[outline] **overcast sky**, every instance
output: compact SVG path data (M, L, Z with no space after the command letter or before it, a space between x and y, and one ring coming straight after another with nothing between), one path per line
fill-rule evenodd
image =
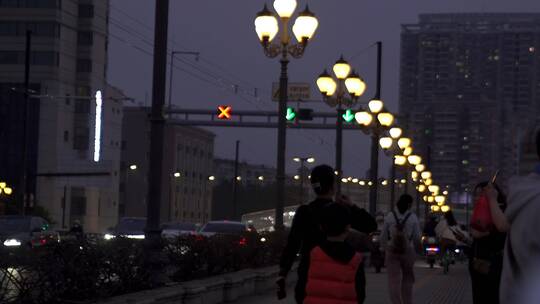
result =
M188 55L180 58L187 62L176 61L176 65L185 70L175 70L173 87L174 105L184 108L216 109L217 105L230 104L237 110L277 110L277 104L270 100L271 84L279 78L279 61L265 57L255 34L253 23L255 14L263 8L264 1L246 0L170 0L169 45L174 50L199 51L201 56L198 62ZM540 12L540 0L409 0L405 1L375 0L299 0L299 9L303 9L307 2L319 21L319 27L303 58L290 61L288 78L293 82L306 82L312 84L312 97L320 100L314 81L324 68L331 67L342 52L346 58L355 57L351 62L368 84L367 96L372 96L375 82L375 48L365 49L379 39L384 44L382 98L392 112L398 111L400 24L415 23L421 13L478 12ZM111 0L108 80L141 103L151 100L152 57L142 51L152 53L154 14L154 0ZM241 140L241 160L275 166L276 160L276 130L265 129L210 128L216 134L215 153L218 157L234 158L235 140ZM290 173L295 167L291 157L313 155L319 163L334 165L335 131L291 130L287 136L287 168ZM346 131L344 139L344 175L364 176L369 166L369 138L361 132ZM308 104L320 111L331 111L326 105ZM386 169L390 159L383 156L380 163ZM237 95L232 88L235 85L239 86ZM259 98L254 97L255 87ZM270 8L273 1L266 1ZM383 169L382 176L388 171Z

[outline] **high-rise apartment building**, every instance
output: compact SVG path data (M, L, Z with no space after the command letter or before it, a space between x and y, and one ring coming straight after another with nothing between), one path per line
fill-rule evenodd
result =
M209 177L213 176L214 146L214 134L204 129L166 124L164 138L165 143L163 152L161 213L160 218L162 223L170 221L180 221L205 224L211 217L212 187L213 182ZM150 124L149 118L150 108L146 107L124 107L124 113L122 143L121 181L120 186L121 197L120 216L131 216L142 217L146 216L147 206L147 180L149 168Z
M499 182L503 185L509 176L517 173L517 155L521 131L534 122L540 111L540 14L526 13L510 13L506 14L432 14L420 15L418 24L402 24L401 43L400 99L401 122L414 140L415 149L427 159L437 181L457 193L467 190L474 183L487 179L500 169Z
M12 0L0 2L0 138L0 176L14 187L14 197L19 198L25 191L30 212L33 205L45 208L59 228L68 227L74 220L80 220L89 232L100 232L116 223L118 206L118 178L123 94L106 83L109 1L75 0ZM21 183L23 168L22 154L25 125L28 131L28 185L27 192ZM31 91L24 92L26 35L29 30L31 35L29 81ZM31 94L28 119L24 117L24 102L25 93ZM20 199L17 209L22 210Z

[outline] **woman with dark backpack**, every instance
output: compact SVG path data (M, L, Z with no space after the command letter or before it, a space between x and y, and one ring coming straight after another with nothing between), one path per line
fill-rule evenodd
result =
M412 291L415 279L413 268L416 256L416 250L421 247L421 233L418 219L415 214L410 211L413 201L412 195L404 194L398 200L396 210L392 210L385 218L385 222L381 236L381 246L386 249L386 264L388 271L388 279L390 299L392 304L412 304Z

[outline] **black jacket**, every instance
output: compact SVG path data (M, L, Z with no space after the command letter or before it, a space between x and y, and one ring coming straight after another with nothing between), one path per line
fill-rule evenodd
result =
M309 258L311 250L315 247L323 243L325 237L320 229L321 215L324 207L332 202L332 200L326 199L317 199L308 205L299 206L294 216L288 240L283 252L280 263L280 276L286 276L290 270L295 260L298 253L300 253L300 262L298 270L298 280L295 291L297 300L300 304L305 296L305 288L309 265ZM350 206L351 211L352 228L360 232L371 233L377 229L377 225L375 220L368 212L356 206Z

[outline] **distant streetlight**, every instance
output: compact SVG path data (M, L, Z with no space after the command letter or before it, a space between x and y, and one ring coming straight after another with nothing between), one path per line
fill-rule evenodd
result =
M176 172L172 175L176 178L177 178L181 177L181 173L180 172Z
M215 176L209 176L208 179L210 181L215 181Z
M129 166L129 169L132 170L136 170L138 168L137 165L133 164Z
M429 179L433 176L432 175L430 171L423 171L421 174L422 179L425 180Z
M2 194L2 193L8 196L12 194L13 191L11 187L8 186L6 182L0 182L0 194Z
M389 133L392 139L399 139L401 137L402 133L403 132L401 128L397 127L396 127L389 129Z
M403 137L398 140L398 146L403 150L411 145L411 141L410 138Z
M258 179L260 181L264 181L264 176L259 176Z

